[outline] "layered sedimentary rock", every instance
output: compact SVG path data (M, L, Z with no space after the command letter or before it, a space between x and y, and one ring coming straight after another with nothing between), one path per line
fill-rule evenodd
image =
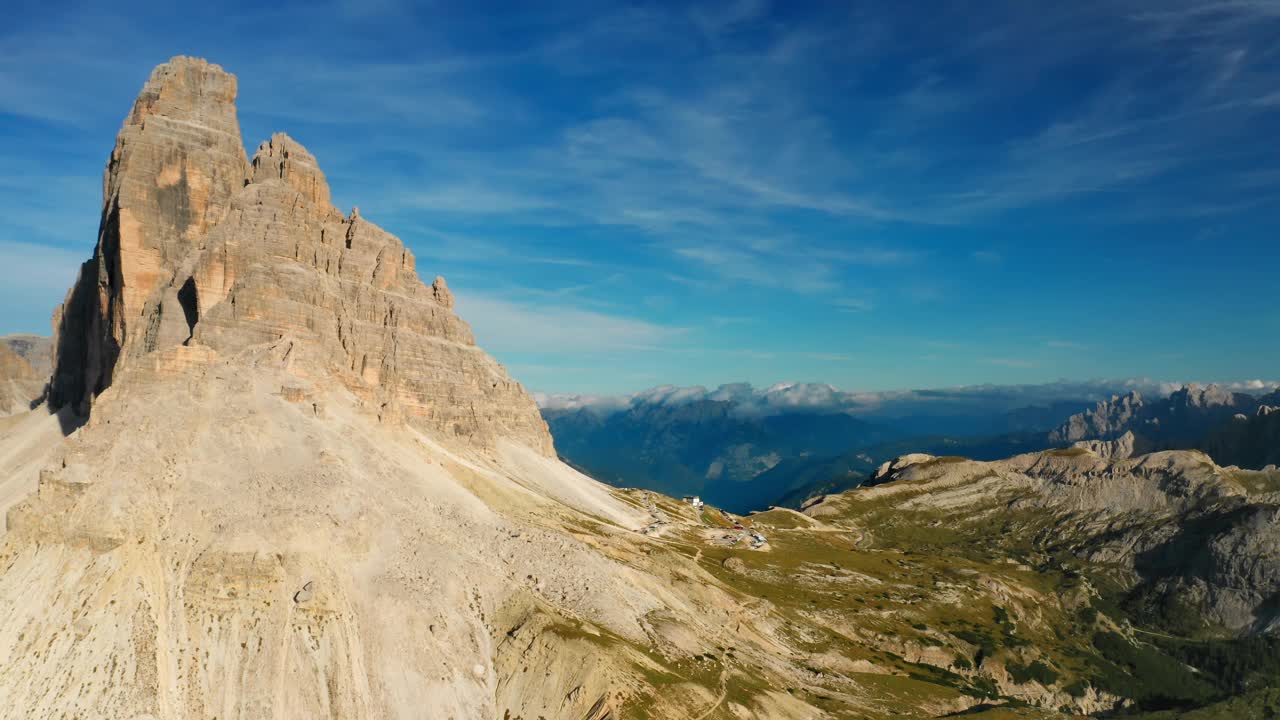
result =
M1129 458L1134 454L1135 444L1135 435L1130 431L1126 431L1123 435L1113 440L1083 440L1073 443L1072 447L1087 450L1108 460L1121 460Z
M150 354L178 346L207 348L222 356L285 339L303 344L310 359L336 370L339 378L386 416L484 445L500 436L515 438L545 454L553 453L550 437L530 397L495 361L476 347L468 325L452 313L453 299L442 277L428 287L419 280L413 255L393 236L353 211L345 216L331 204L329 187L314 157L301 145L282 133L261 144L251 161L245 157L235 112L236 78L202 59L176 58L154 70L121 131L106 171L102 217L97 247L55 318L57 333L51 404L89 412L94 398Z

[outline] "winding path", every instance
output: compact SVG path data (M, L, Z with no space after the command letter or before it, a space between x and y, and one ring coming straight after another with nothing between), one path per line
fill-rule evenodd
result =
M713 704L705 711L693 720L704 720L717 710L724 701L727 695L727 681L730 669L726 667L721 673L720 678L720 694Z

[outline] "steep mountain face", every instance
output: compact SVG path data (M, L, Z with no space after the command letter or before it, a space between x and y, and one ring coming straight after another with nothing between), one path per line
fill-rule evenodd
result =
M1134 391L1121 396L1114 396L1108 400L1098 402L1094 408L1071 416L1059 427L1050 432L1049 441L1055 443L1067 443L1090 439L1111 439L1132 429L1135 424L1141 426L1147 424L1148 417L1139 421L1139 416L1146 415L1146 406L1140 393Z
M1049 444L1063 444L1089 440L1110 441L1132 433L1133 453L1167 449L1203 449L1221 464L1260 468L1280 457L1267 449L1266 439L1270 437L1272 421L1266 420L1268 407L1280 406L1280 392L1256 398L1247 394L1233 392L1216 385L1200 386L1190 384L1172 393L1167 398L1148 401L1135 392L1100 402L1092 409L1073 416L1049 434Z
M418 425L484 442L512 436L550 455L551 439L529 396L476 346L468 326L452 313L453 298L442 278L426 288L417 279L414 258L397 239L352 211L346 218L332 206L324 176L307 150L283 134L276 134L246 161L235 112L236 78L205 62L182 60L157 67L125 122L107 168L101 229L94 258L86 263L55 321L57 332L51 403L88 413L94 400L116 377L155 353L178 348L201 348L224 354L288 337L319 351L349 389L376 404L384 415L401 415ZM199 352L185 349L175 356L189 357Z
M1280 465L1280 404L1270 405L1266 402L1280 403L1280 398L1269 396L1262 399L1253 415L1239 414L1213 431L1199 445L1212 456L1242 467L1258 469Z
M1197 442L1213 429L1241 413L1253 414L1262 401L1246 394L1231 392L1217 385L1199 386L1190 384L1172 393L1166 398L1147 402L1137 391L1098 403L1095 408L1073 416L1049 434L1051 442L1062 443L1090 439L1113 439L1127 432L1131 432L1157 446L1170 446Z

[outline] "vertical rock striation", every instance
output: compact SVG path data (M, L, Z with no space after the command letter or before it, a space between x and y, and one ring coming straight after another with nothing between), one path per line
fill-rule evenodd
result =
M549 434L531 398L495 361L476 346L468 325L453 313L453 297L442 277L428 287L419 280L413 256L398 239L353 211L345 217L331 202L330 190L314 156L286 134L276 133L246 160L235 111L236 77L203 60L179 57L155 69L124 124L106 170L98 245L55 317L55 355L50 400L54 408L68 405L88 414L94 398L147 355L179 346L202 346L224 357L271 342L298 343L383 416L485 446L498 437L511 437L549 456L554 452Z

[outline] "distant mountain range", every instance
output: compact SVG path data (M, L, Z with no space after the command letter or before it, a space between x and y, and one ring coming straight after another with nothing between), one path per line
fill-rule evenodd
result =
M1086 440L1110 440L1133 431L1137 452L1165 449L1205 449L1223 464L1257 468L1274 461L1280 435L1280 414L1270 415L1269 407L1280 406L1276 391L1258 398L1225 385L1175 387L1142 379L1014 386L990 386L874 393L849 393L828 385L789 383L758 390L746 384L726 385L716 389L660 387L627 397L547 395L537 397L563 459L599 479L618 486L650 489L674 495L700 495L709 501L741 513L773 506L798 507L809 498L858 486L884 461L911 451L991 460Z
M1133 455L1172 449L1200 449L1213 457L1219 464L1254 469L1280 463L1280 391L1274 390L1264 395L1256 396L1217 385L1200 386L1191 384L1173 392L1166 397L1150 399L1135 391L1100 402L1094 408L1072 416L1049 434L1049 442L1055 445L1087 440L1112 440L1131 432L1134 437Z

